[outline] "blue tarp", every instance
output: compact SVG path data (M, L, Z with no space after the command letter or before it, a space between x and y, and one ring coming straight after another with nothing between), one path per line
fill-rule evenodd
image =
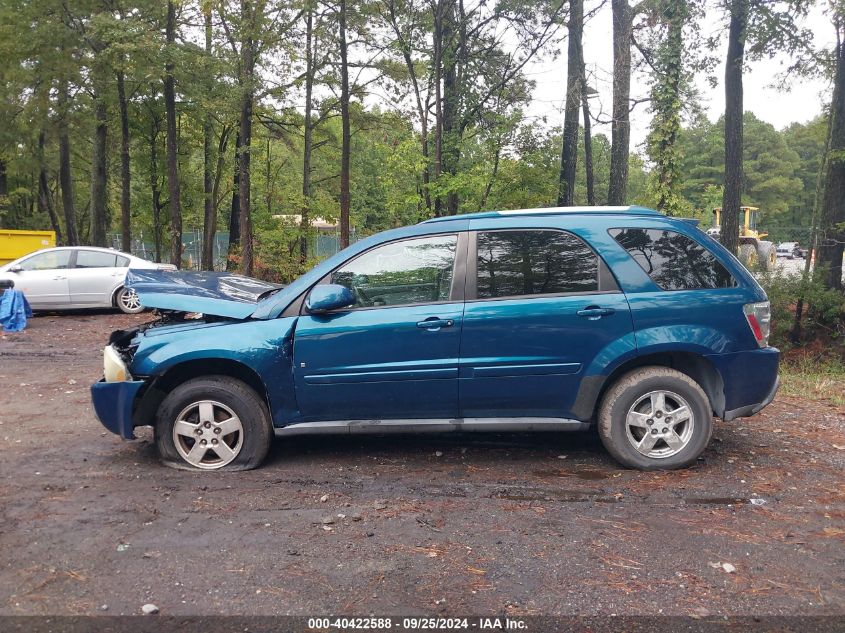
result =
M27 318L32 317L32 311L23 293L18 290L8 289L0 295L0 325L6 332L16 332L25 329Z

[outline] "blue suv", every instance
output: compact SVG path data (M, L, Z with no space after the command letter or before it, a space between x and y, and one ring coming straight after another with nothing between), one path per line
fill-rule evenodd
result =
M693 464L709 443L714 415L726 420L753 415L773 400L778 384L779 350L768 346L769 304L763 290L735 257L689 222L636 206L487 212L439 218L375 235L339 252L284 288L227 273L130 271L126 282L160 318L136 329L114 332L105 351L105 377L91 388L96 415L110 431L132 440L135 426L151 425L164 463L198 469L248 469L260 465L275 435L444 431L584 430L595 424L606 448L623 465L644 470L677 468Z

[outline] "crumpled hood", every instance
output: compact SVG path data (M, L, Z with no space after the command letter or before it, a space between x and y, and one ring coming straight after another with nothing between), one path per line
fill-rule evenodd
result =
M230 318L244 319L251 315L255 310L260 297L267 292L281 288L281 285L223 272L166 271L131 269L127 273L125 285L138 293L141 302L144 307L185 312L194 312Z

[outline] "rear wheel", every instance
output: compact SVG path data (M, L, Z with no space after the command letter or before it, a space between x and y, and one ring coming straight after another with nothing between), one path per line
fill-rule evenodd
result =
M698 384L688 376L678 371L665 367L654 366L636 369L622 376L605 394L599 410L598 427L602 442L614 458L625 466L642 470L674 469L692 465L709 443L712 431L712 412L707 396Z
M119 290L115 298L115 302L118 308L123 312L127 314L136 314L142 312L144 308L141 303L138 295L134 289L124 287Z
M162 459L166 464L175 467L205 470L245 470L257 467L266 456L272 441L273 431L266 405L254 390L234 377L212 376L187 381L173 390L160 405L155 426L155 440Z

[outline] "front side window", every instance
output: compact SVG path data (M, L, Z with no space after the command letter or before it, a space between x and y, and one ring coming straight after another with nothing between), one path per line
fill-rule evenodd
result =
M693 239L676 232L658 229L625 228L627 229L611 229L610 234L626 250L657 285L666 290L705 289L736 287L736 282L727 270L710 251Z
M375 307L429 303L449 300L451 289L457 242L457 235L441 235L393 242L373 249L356 258L331 274L330 283L344 285L351 290L357 299L354 307Z
M100 268L115 267L116 258L116 254L112 253L95 251L81 250L77 252L76 268Z
M530 295L594 292L598 290L598 258L581 239L570 233L548 230L481 231L477 236L477 298L482 299Z
M33 256L20 263L20 266L23 271L38 271L45 270L64 269L68 268L70 259L71 251L67 250L58 250L41 253Z

